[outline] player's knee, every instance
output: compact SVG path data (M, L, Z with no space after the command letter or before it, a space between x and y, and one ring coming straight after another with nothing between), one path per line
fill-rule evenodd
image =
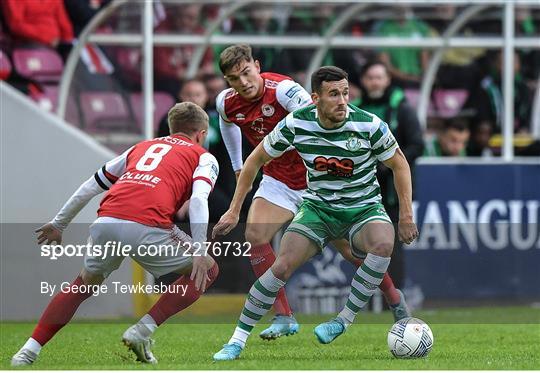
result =
M275 277L283 281L287 281L291 276L293 272L293 267L285 260L276 260L272 266L271 269Z
M393 249L393 242L377 242L379 243L375 243L370 251L372 254L383 257L390 257L392 253Z
M88 270L83 269L81 272L80 276L82 280L85 285L97 285L101 284L104 280L104 278L101 274L97 274L86 271Z
M252 247L263 245L268 243L271 241L265 236L267 235L263 225L261 224L251 224L246 227L245 237L247 242L249 242Z

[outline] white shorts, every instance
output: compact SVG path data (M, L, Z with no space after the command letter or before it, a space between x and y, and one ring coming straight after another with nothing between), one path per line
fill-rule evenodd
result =
M258 198L262 198L278 206L288 210L295 214L298 210L300 205L303 201L303 197L304 190L294 190L290 188L284 183L268 175L263 175L262 181L260 183L259 187L254 196L253 199Z
M168 273L180 271L192 265L192 256L183 256L184 248L181 243L191 242L191 237L174 225L171 229L163 229L155 227L150 227L136 222L110 217L99 217L89 228L90 234L89 241L91 245L100 245L102 249L108 242L114 243L118 247L124 247L131 246L131 250L128 255L156 278ZM126 256L118 255L118 250L111 256L109 248L106 257L86 255L84 261L84 268L94 274L100 274L107 277L118 268Z

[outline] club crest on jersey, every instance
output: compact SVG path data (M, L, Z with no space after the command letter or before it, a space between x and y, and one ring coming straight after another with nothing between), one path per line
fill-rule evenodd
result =
M262 135L265 135L266 133L264 126L264 122L263 118L257 118L252 122L251 127L253 130Z
M346 144L347 149L351 151L357 151L361 149L362 145L361 141L358 137L353 134L351 134L351 135L347 141Z
M263 104L261 108L263 115L267 117L271 117L275 112L275 108L272 105L268 104Z
M241 121L245 120L245 115L241 113L237 113L235 117L237 121Z

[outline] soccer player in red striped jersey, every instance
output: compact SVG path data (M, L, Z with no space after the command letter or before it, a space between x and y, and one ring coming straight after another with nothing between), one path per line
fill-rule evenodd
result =
M233 169L238 176L243 165L241 139L243 134L254 147L289 113L312 104L311 95L302 87L288 76L267 72L261 73L259 61L253 59L250 46L243 44L229 46L220 55L219 66L231 88L225 90L219 94L216 100L216 106L220 116L220 127L232 164ZM247 241L251 243L251 263L257 278L269 269L275 260L275 255L270 244L271 239L283 225L292 219L302 201L302 194L306 186L306 168L296 150L289 150L263 167L263 178L255 195L248 214L245 236ZM276 315L271 326L260 333L261 338L269 340L296 333L300 327L293 316L283 287L278 293L274 306ZM402 293L396 289L390 276L386 273L380 287L397 320L410 315ZM358 267L362 261L353 257L347 240L332 241L333 246L348 260ZM239 220L239 211L228 210L222 219L235 221Z
M128 255L156 277L173 272L181 274L178 280L163 293L157 302L139 322L127 329L123 336L123 341L135 354L140 362L157 363L150 348L152 344L151 334L167 319L195 302L217 277L219 269L213 258L207 255L195 256L183 255L185 250L203 245L207 238L208 215L208 197L217 179L219 171L217 160L202 147L208 132L208 115L194 103L181 103L176 105L167 113L171 135L138 143L119 156L108 162L77 189L51 222L38 229L38 243L61 243L63 231L77 214L94 196L107 191L98 209L98 217L90 227L90 242L103 248L107 242L118 242L136 248L142 245L153 245L168 249L156 256L147 256L144 251L134 250ZM119 267L125 256L116 255L85 256L83 269L67 290L56 295L47 306L31 336L26 343L12 358L12 367L32 364L36 359L42 347L65 325L69 322L82 302L93 294L92 287L87 285L99 285L115 270ZM188 199L192 238L173 224L173 217ZM186 289L184 293L175 292L178 288Z

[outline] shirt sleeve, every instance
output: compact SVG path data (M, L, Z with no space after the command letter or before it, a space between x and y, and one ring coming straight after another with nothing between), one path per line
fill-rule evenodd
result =
M374 131L370 135L370 142L372 150L376 157L380 162L387 160L392 157L399 146L395 138L389 129L388 124L381 120L375 117L374 119L375 121Z
M212 154L208 153L203 153L200 157L198 166L194 172L193 177L193 182L198 180L202 180L206 182L213 188L217 180L219 173L219 165L216 159Z
M225 145L231 161L232 167L235 172L240 170L243 166L242 151L242 136L241 129L227 118L225 110L225 97L229 90L224 90L216 97L216 109L219 114L219 126L223 141Z
M219 119L220 133L221 131L222 138L225 145L231 161L232 167L235 172L240 170L243 166L242 151L242 137L241 130L238 126L233 123L227 122L220 116Z
M283 106L288 112L292 112L299 109L303 108L312 104L312 100L310 94L299 84L291 80L284 80L278 83L276 90L276 97L281 106Z
M199 244L201 248L205 248L204 244L207 240L207 234L209 218L208 198L212 188L209 184L201 180L194 180L192 188L192 193L189 205L189 214L190 226L193 242Z
M91 177L83 183L67 201L52 221L53 226L62 232L80 211L81 209L85 207L92 198L103 192L108 190L118 179L125 172L127 157L132 148L130 148L122 154L108 162Z
M125 171L127 162L127 158L133 147L131 147L123 153L105 164L102 168L97 171L94 175L95 180L103 190L108 190L118 179Z
M273 130L264 138L263 143L264 150L268 153L271 157L276 158L280 156L288 150L289 150L293 147L294 135L293 129L290 123L291 123L293 118L291 113L283 119L283 120L279 122Z

